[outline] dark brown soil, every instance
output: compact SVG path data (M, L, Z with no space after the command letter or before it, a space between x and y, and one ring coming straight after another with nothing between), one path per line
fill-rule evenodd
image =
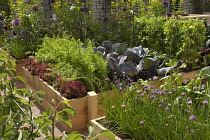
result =
M118 127L113 125L114 124L112 124L106 119L104 118L96 121L100 124L101 124L101 125L109 130L114 134L123 140L130 140L133 138L127 134L120 132Z

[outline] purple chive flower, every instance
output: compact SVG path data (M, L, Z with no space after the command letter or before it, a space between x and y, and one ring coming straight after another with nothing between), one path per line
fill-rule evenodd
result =
M107 8L103 6L102 9L103 10L105 10Z
M109 81L109 78L106 78L105 81Z
M166 93L164 91L160 91L160 93L158 94L164 95Z
M127 105L122 105L122 108L125 108L126 106Z
M193 87L193 90L196 91L197 89L197 87Z
M145 8L145 10L148 10L148 8Z
M149 6L151 4L149 3L145 3L146 6Z
M142 91L141 90L137 90L137 93L142 93Z
M182 96L186 95L186 93L182 92L184 93L181 93Z
M208 101L203 101L203 104L208 104Z
M149 88L144 88L144 91L147 91L148 89Z
M152 94L156 94L156 92L154 91L149 92Z
M162 105L159 105L159 108L162 108Z
M190 120L196 120L196 116L192 115L191 115L189 119Z
M115 82L116 84L120 82L118 81L117 79Z
M169 111L171 109L168 107L166 107L166 111Z
M157 103L162 104L165 102L161 100Z
M157 80L158 78L159 77L155 76L154 75L153 80Z
M154 89L154 86L151 85L150 88L153 89Z
M154 99L156 97L153 95L149 95L149 98Z
M172 105L173 104L168 104L168 107L171 107Z
M32 6L32 10L35 11L39 10L38 9L38 6Z
M178 99L182 99L183 98L179 96Z
M80 10L82 12L88 12L89 11L88 8L84 7L81 7Z
M144 85L144 88L148 88L149 86L148 85Z
M127 8L123 8L123 11L127 11Z
M190 99L190 97L187 97L188 102Z
M139 123L140 125L144 125L144 121L140 121Z
M193 133L196 131L192 129L191 128L190 132Z
M188 105L192 105L192 101L188 101L187 103Z
M168 6L168 2L167 1L163 1L162 4L162 5L167 6Z
M139 101L143 100L141 98L137 98L138 102Z
M144 94L141 94L141 96L144 96Z
M192 112L188 111L190 110L184 109L184 113L185 112L189 114Z
M20 25L20 19L16 18L15 18L12 23L13 26L16 27Z
M119 90L122 91L124 89L121 87L119 87Z
M190 127L186 126L186 130L187 129Z

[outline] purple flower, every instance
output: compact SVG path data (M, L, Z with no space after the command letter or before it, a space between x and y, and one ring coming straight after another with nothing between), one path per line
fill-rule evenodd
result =
M190 120L196 120L196 116L192 115L191 115L189 119Z
M168 2L167 1L163 1L162 4L162 5L167 6L168 6Z
M116 84L120 82L118 81L117 79L115 82Z
M16 18L15 18L12 23L13 26L16 27L20 25L20 19Z
M103 6L102 9L103 10L105 10L107 8Z
M142 93L142 91L141 90L137 90L137 93Z
M208 101L203 101L203 104L208 104Z
M160 93L158 94L164 95L166 93L164 91L160 91Z
M32 6L32 10L35 11L39 10L38 9L38 7L36 6Z
M168 107L171 107L171 104L168 104Z
M123 11L127 11L127 8L123 8Z
M186 130L187 129L190 127L186 126Z
M165 102L161 100L157 103L162 104Z
M144 121L140 121L139 123L140 125L144 125Z
M184 93L181 93L182 96L186 95L186 93L182 92Z
M193 87L193 90L196 91L197 89L197 87Z
M183 98L179 96L178 99L182 99Z
M144 91L147 91L148 89L149 88L144 88Z
M109 81L109 78L106 78L105 81Z
M148 85L144 85L144 88L148 88L149 86Z
M141 94L141 96L144 96L144 94Z
M156 97L153 95L149 95L149 98L154 99Z
M190 100L190 97L187 97L187 100Z
M138 102L139 101L143 100L141 98L137 98Z
M187 103L188 105L192 105L192 101L188 101Z
M171 109L168 107L166 107L166 111L169 111Z
M84 7L81 7L80 10L82 12L88 12L89 11L88 8Z
M125 108L126 106L127 105L122 105L122 108Z
M150 88L153 89L154 89L154 86L151 85Z
M191 128L190 132L193 133L196 131L192 129Z
M189 115L190 113L190 111L186 109L184 109L184 112L188 113Z
M145 10L148 10L148 8L145 8Z
M159 77L155 76L154 75L153 80L157 80L158 78Z

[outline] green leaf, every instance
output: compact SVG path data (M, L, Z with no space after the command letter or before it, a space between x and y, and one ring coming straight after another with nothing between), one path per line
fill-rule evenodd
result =
M110 132L111 131L105 130L103 130L99 133L104 136L105 136L111 140L116 140L115 135Z
M71 107L66 107L62 110L65 111L67 112L65 113L68 113L70 115L75 116L76 114L75 110Z
M40 103L38 104L41 104L43 99L44 99L43 95L38 93L33 94L33 97L37 99L36 100Z
M18 138L18 140L22 140L22 135L23 137L22 132L23 131L20 131Z
M4 132L4 137L6 137L11 134L15 132L16 130L13 128L12 128L7 131L6 132L5 134Z
M9 67L12 67L16 65L15 61L13 60L9 60L8 63Z
M25 79L21 76L16 76L18 79L24 83L26 83Z
M49 117L51 116L51 108L47 108L45 111L44 113L43 111L43 116L48 118Z
M72 132L67 136L66 140L83 140L79 134L78 132L74 131Z
M1 73L0 75L0 79L5 78L6 78L7 74L5 73Z
M40 90L35 93L38 93L44 95L46 93L44 91Z
M71 107L70 103L68 102L71 100L63 100L62 102L66 104L67 106Z
M60 119L57 120L65 122L69 127L72 127L71 121L68 117L68 114L64 111L62 111L58 113L56 117Z
M0 119L0 126L4 126L6 124L10 117L8 116L2 116L4 117Z

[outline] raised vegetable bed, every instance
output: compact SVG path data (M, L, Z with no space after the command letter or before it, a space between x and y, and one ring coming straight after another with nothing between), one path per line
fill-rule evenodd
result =
M69 116L72 122L72 128L68 127L65 123L61 122L58 122L58 127L63 130L68 131L78 131L86 129L89 121L92 119L94 119L104 115L102 111L97 107L97 94L94 92L88 92L88 95L84 97L80 98L72 99L70 100L70 104L74 109L76 113L76 117ZM33 92L35 92L41 90L45 92L43 101L42 101L41 105L44 109L49 108L53 108L53 104L52 100L55 100L57 106L62 100L66 100L66 98L62 97L58 91L54 90L54 88L36 76L32 76L30 72L24 68L23 69L24 77L26 82L26 86L27 88L31 88ZM58 111L62 110L65 106L66 105L62 103L58 106L57 111Z

